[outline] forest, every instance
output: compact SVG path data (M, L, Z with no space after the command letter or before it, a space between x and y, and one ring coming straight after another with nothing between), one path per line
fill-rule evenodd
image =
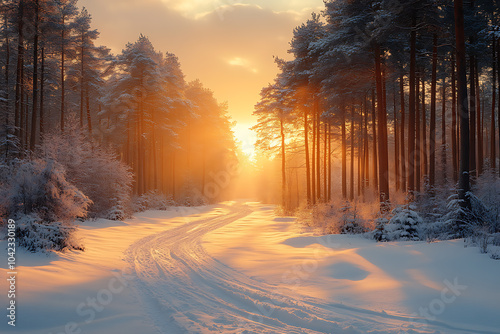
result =
M3 0L0 6L0 277L2 319L0 332L16 334L63 333L263 333L416 334L499 333L500 240L500 0L265 0Z
M313 224L325 225L325 231L343 231L346 219L355 231L383 230L384 222L402 209L424 217L425 222L441 223L432 237L463 237L479 229L499 233L498 212L499 139L500 75L499 7L495 1L472 1L459 7L445 1L326 1L322 11L294 29L287 59L274 57L278 72L274 82L264 87L254 110L257 158L249 160L235 141L227 103L222 103L198 80L187 83L176 55L157 51L144 34L115 56L107 47L95 45L100 33L92 27L91 14L74 0L3 1L2 6L1 83L2 123L0 134L2 201L0 206L2 217L30 217L28 221L41 223L87 217L123 218L148 208L215 203L236 194L228 187L243 164L246 183L236 183L237 194L253 196L252 187L262 201L279 203L284 214L313 212ZM359 211L370 211L358 222Z
M95 45L100 33L92 25L91 14L84 8L79 8L76 0L1 1L0 14L2 19L0 52L1 64L0 101L1 107L0 148L1 217L31 216L31 222L50 222L78 217L104 217L121 220L150 202L165 206L173 203L192 205L218 201L224 196L221 189L215 192L206 186L219 171L226 171L238 158L227 104L216 100L212 92L198 80L186 83L179 60L174 54L158 52L146 36L140 35L135 42L124 45L121 54L114 55L106 46ZM134 208L132 199L140 196Z
M290 46L291 60L275 58L279 72L274 82L262 89L260 102L256 106L258 146L262 152L270 152L269 156L280 161L282 193L280 201L288 213L305 201L310 205L328 203L341 196L348 203L378 201L381 214L400 206L411 206L432 221L445 218L455 205L455 222L450 228L456 236L468 234L471 221L488 226L489 232L498 232L498 178L500 167L498 161L500 117L500 101L498 93L500 75L499 8L497 1L469 1L461 5L447 1L326 1L324 10L296 28ZM493 220L480 215L477 211L492 211ZM480 196L487 197L488 209L481 202ZM496 183L486 196L484 187ZM480 189L477 197L473 189Z

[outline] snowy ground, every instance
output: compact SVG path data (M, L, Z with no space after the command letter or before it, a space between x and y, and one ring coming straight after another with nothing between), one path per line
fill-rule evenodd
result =
M18 252L17 325L15 329L8 326L4 310L0 326L0 333L133 333L322 333L500 333L500 262L479 253L478 248L464 248L463 241L431 243L419 242L376 243L358 236L337 235L321 237L300 233L292 218L275 217L273 207L239 201L198 208L177 208L167 212L149 211L125 222L97 221L84 223L80 234L88 250L48 256ZM7 306L7 283L3 277L0 286L1 305ZM0 256L2 277L6 276L6 251ZM5 242L0 242L0 249L5 249Z

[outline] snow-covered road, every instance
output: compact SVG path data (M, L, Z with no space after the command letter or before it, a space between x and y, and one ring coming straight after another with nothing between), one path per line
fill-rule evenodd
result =
M173 208L167 211L148 211L122 223L103 220L85 222L81 227L81 236L86 247L86 252L70 252L49 256L20 252L18 261L19 283L19 309L16 329L0 323L0 333L45 334L86 334L267 333L443 333L500 333L500 291L498 287L500 263L490 259L475 248L464 248L461 240L435 243L415 242L378 243L360 236L339 235L317 236L310 231L302 231L293 217L277 217L274 207L253 202L233 201L199 208ZM7 272L2 260L1 274ZM0 287L4 292L5 283L0 281Z
M152 235L137 241L128 249L126 259L130 266L126 273L133 276L133 284L142 306L158 330L162 333L272 333L365 333L370 332L393 333L433 333L437 331L445 333L456 333L466 329L432 319L427 319L417 316L396 315L378 311L354 307L304 295L300 296L285 287L275 283L253 278L240 271L225 264L209 254L203 245L203 240L206 235L212 233L253 213L256 208L261 210L262 206L250 206L243 203L234 202L229 205L223 205L212 211L209 217L203 217L159 234ZM474 333L482 332L476 329Z
M253 211L244 205L237 205L218 209L220 214L191 222L160 234L149 236L134 243L127 251L127 260L133 270L128 275L133 274L135 278L134 282L143 307L151 317L159 331L163 333L201 333L212 332L239 333L243 331L254 332L294 333L317 332L330 333L339 329L338 325L332 319L326 320L323 310L310 303L304 303L281 294L271 285L251 279L238 271L226 266L209 255L202 245L202 239L205 235L246 216Z

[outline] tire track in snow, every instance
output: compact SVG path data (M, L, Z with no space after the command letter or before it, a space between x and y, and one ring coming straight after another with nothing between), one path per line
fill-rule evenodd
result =
M221 205L226 211L210 217L193 220L164 232L146 237L131 245L126 252L126 259L129 264L128 274L133 276L132 283L142 307L160 333L176 334L181 333L363 333L380 330L384 333L410 333L436 333L429 325L437 325L440 330L466 331L446 324L427 322L427 324L418 323L419 319L412 319L332 303L312 298L299 300L289 297L284 290L276 286L255 280L211 257L202 246L202 236L250 214L253 210L242 204L235 204L231 206Z

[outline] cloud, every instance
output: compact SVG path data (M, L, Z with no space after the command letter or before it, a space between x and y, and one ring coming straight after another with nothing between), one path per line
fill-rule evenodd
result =
M304 11L308 15L313 10L320 11L323 7L323 0L249 0L245 1L231 0L160 0L169 7L177 11L188 18L193 18L197 19L209 13L215 12L222 20L225 13L237 6L256 6L262 9L273 11L277 13L286 12L292 13L299 17L303 17Z
M253 107L258 100L260 89L272 81L278 70L272 56L289 57L287 52L294 28L302 22L296 16L303 12L294 7L285 11L285 2L276 1L276 8L266 7L266 1L255 1L251 4L226 0L214 1L189 0L185 1L173 0L79 0L80 5L86 6L93 17L94 26L101 32L100 43L108 46L116 53L121 52L127 42L134 42L141 33L149 37L158 51L171 52L178 56L188 80L200 79L206 86L214 91L216 97L221 101L228 101L230 112L237 121L249 122L254 121L252 115ZM186 14L198 4L203 4L196 9L197 15ZM215 5L223 3L225 11L217 11ZM321 5L323 0L314 0Z
M229 65L234 66L241 67L253 73L258 73L258 69L254 67L252 67L251 62L246 59L238 57L233 57L235 58L232 58L227 61Z

